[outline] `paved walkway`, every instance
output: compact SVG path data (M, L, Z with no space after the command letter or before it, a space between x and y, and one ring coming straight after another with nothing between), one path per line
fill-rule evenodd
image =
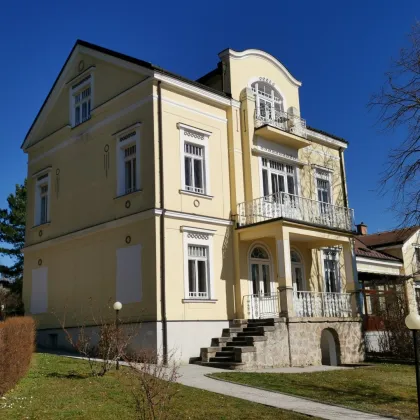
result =
M361 420L378 420L387 418L377 415L369 414L336 406L314 402L303 398L295 397L275 392L267 391L241 385L234 384L213 379L204 375L217 372L226 372L226 370L212 368L196 365L184 365L180 367L181 378L178 381L184 385L193 387L266 405L292 411L325 419L338 420L354 419ZM297 368L282 368L266 369L260 372L274 373L272 372L286 373L309 372L325 370L325 366L321 367Z

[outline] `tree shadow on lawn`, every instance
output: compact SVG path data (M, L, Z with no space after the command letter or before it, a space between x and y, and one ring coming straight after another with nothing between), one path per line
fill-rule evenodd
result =
M68 379L86 379L91 378L91 375L85 374L80 374L74 371L71 371L67 373L52 372L47 374L46 376L51 378Z

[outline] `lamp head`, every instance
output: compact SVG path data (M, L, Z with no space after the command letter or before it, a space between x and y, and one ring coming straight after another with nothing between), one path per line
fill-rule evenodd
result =
M113 309L116 311L118 311L122 309L122 305L121 302L117 301L113 304Z
M414 312L410 312L408 316L405 319L405 323L408 329L409 328L411 330L420 330L420 315Z

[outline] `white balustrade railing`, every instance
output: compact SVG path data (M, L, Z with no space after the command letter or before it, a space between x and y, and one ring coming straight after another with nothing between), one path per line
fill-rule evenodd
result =
M307 137L306 120L296 115L282 111L274 109L271 105L264 106L261 104L257 108L255 112L255 128L258 128L264 125L270 125L280 129L284 131L290 132L299 136L305 138Z
M239 227L262 222L272 219L283 218L315 224L348 231L352 231L354 224L354 213L353 209L322 202L283 192L277 192L277 193L255 199L251 201L245 202L238 204L238 216L237 221Z
M248 319L271 318L278 317L280 312L280 301L278 293L261 294L244 295L244 308Z
M314 292L304 291L293 291L293 305L295 316L300 317L351 317L352 315L351 293Z

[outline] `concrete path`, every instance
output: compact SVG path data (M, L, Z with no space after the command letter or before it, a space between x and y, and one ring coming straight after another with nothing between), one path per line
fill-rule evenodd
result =
M179 382L184 385L246 400L270 406L292 411L325 419L338 420L354 419L361 420L378 420L387 418L377 415L369 414L332 405L314 402L303 398L295 397L275 392L267 391L254 388L213 379L205 376L207 374L219 372L226 372L226 370L195 365L184 365L180 367L180 375ZM321 367L297 368L278 368L261 370L258 372L275 373L273 372L290 373L305 372L325 370L325 366Z

